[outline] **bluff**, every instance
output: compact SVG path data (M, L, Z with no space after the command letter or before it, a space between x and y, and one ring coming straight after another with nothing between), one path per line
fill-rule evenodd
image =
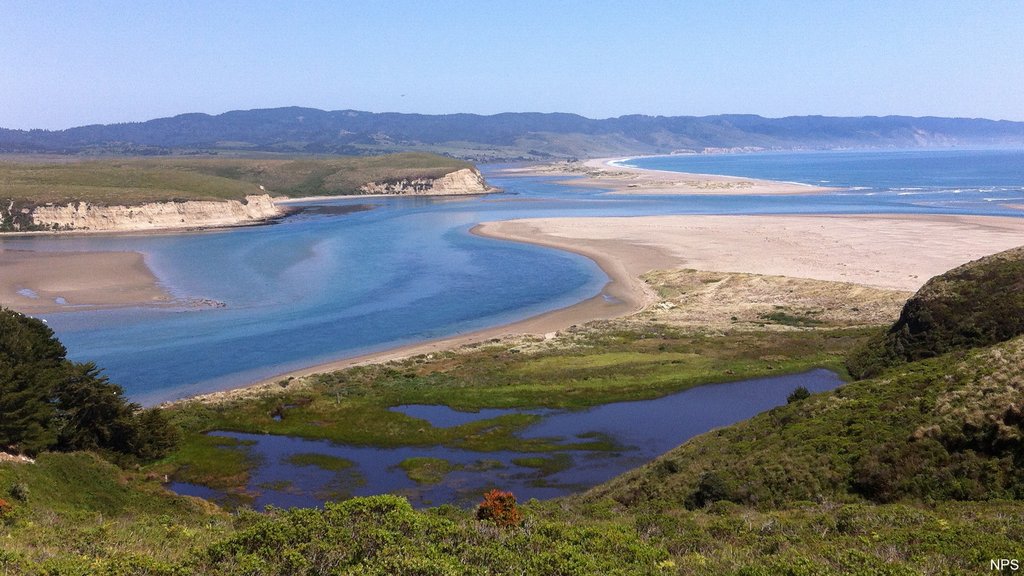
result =
M269 195L250 195L243 200L162 202L156 202L133 206L129 205L104 206L81 202L61 206L53 205L38 206L30 213L33 224L39 228L51 230L128 231L163 229L182 229L232 226L257 223L282 216L286 212L274 203Z
M59 161L23 162L0 162L0 231L130 230L199 228L251 224L283 216L287 211L273 201L274 197L345 196L375 194L414 195L457 195L495 192L471 163L432 154L407 153L368 157L348 157L228 158L177 156L162 158L119 158L80 160L61 157Z
M388 180L379 182L370 182L360 187L359 192L366 194L426 195L454 195L479 194L493 192L492 188L488 187L482 175L474 169L466 168L446 174L439 178L408 178Z

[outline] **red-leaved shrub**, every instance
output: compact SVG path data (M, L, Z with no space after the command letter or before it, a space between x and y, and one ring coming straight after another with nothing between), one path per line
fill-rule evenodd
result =
M490 521L499 527L516 527L522 524L522 516L517 507L515 496L511 492L494 489L484 493L484 499L477 509L476 518L482 521Z

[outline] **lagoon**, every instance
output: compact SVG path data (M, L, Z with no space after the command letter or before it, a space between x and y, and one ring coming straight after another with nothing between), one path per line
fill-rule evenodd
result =
M687 214L960 214L1022 216L1012 205L1024 203L1024 181L1014 176L1024 164L1024 151L916 151L895 153L820 153L816 156L845 166L841 189L821 195L775 196L620 196L559 184L548 178L506 176L488 167L489 182L506 190L501 195L467 198L355 198L305 203L306 210L275 225L183 234L0 237L1 248L61 251L124 250L141 252L164 286L175 296L223 302L222 308L128 309L47 314L46 318L75 360L95 362L136 401L148 404L238 386L306 366L508 323L569 305L597 294L607 279L591 260L566 252L472 236L468 230L478 222L531 217ZM671 157L672 161L726 162L704 167L673 165L659 168L738 172L737 161L778 165L775 178L823 184L803 171L806 153L716 157ZM894 167L893 158L928 166L931 171L901 172Z
M324 440L218 431L211 434L240 441L235 450L242 450L257 463L245 489L254 507L318 506L329 500L384 493L399 493L419 507L449 503L465 506L476 504L481 493L495 486L512 491L519 499L559 497L590 488L651 460L693 437L711 429L735 423L782 404L795 388L802 386L815 393L834 389L843 382L835 373L820 368L803 373L700 386L652 400L609 403L581 411L525 410L482 410L478 413L457 412L445 407L395 407L404 413L423 416L424 426L449 426L490 419L515 412L541 415L540 420L520 432L521 438L550 438L565 446L565 450L537 453L504 451L478 452L441 446L385 448L336 444ZM431 458L445 461L454 469L433 483L415 483L399 465L410 458ZM174 482L169 488L181 493L230 503L231 497L202 486ZM598 438L606 440L609 449L579 450L571 445ZM350 464L333 470L312 463L311 453L325 460Z

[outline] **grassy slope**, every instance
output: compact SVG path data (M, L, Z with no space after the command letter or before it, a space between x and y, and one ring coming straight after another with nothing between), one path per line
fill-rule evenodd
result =
M857 501L864 497L884 501L908 498L924 500L1018 498L1024 493L1016 455L1021 449L1019 421L1009 407L1024 389L1019 367L1024 363L1024 337L962 356L951 355L910 364L875 379L851 383L834 392L821 394L770 411L745 422L700 436L651 463L592 491L582 499L609 497L631 506L656 500L693 506L701 503L700 494L718 490L712 500L722 498L765 507L805 500Z
M175 497L164 491L155 479L125 471L90 454L48 454L41 455L35 464L0 463L0 496L12 505L11 511L0 516L0 574L11 568L12 573L40 574L50 570L59 573L88 573L88 570L70 570L71 566L90 566L98 557L116 564L127 562L129 558L141 558L140 563L154 568L186 558L197 543L224 536L231 530L231 517L199 499ZM26 498L20 499L10 496L15 485Z
M298 196L356 194L360 186L366 182L410 178L435 178L459 169L471 167L469 163L431 154L405 153L385 156L304 158L300 159L270 158L255 159L170 157L164 158L123 158L82 161L35 163L0 162L0 198L21 205L85 201L105 205L124 204L129 205L157 201L242 199L247 194L261 194L260 184L272 195Z

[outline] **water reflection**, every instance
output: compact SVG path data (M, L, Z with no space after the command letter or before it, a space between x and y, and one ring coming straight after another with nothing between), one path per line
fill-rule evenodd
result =
M395 409L438 426L448 427L520 412L543 415L542 419L521 432L523 438L554 438L565 444L578 443L580 439L609 439L608 450L567 449L548 453L530 453L509 451L479 452L441 446L388 448L342 445L324 441L282 436L219 432L213 434L243 441L245 446L230 449L245 450L259 462L246 488L254 506L320 506L324 501L384 493L406 495L417 507L450 503L467 506L477 503L484 491L496 487L512 491L521 499L558 497L589 488L649 461L698 434L748 418L785 402L788 395L800 385L815 393L833 389L842 383L838 375L828 370L818 369L796 374L701 386L657 399L607 404L582 411L524 411L488 409L475 413L459 412L443 406L402 406ZM401 465L415 458L445 465L436 482L416 483ZM226 501L231 497L192 485L173 484L169 486L179 493Z

